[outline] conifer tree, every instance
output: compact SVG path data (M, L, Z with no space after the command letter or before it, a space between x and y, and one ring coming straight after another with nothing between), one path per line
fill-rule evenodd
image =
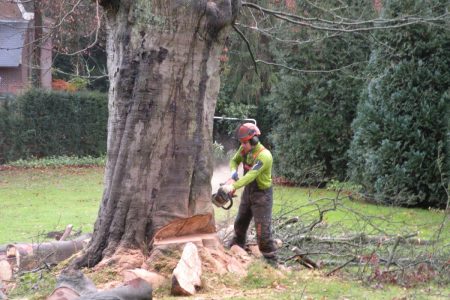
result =
M352 138L351 125L355 114L358 101L364 82L357 74L364 70L371 51L365 35L341 32L332 34L311 29L294 30L287 25L283 39L293 41L297 40L305 42L295 44L284 51L273 46L276 63L290 66L291 70L282 70L277 73L278 80L271 93L265 100L273 118L271 140L274 146L274 157L279 158L274 165L278 174L298 183L305 184L318 184L333 179L345 180L347 165L347 152ZM368 12L363 10L372 3L361 1L340 10L333 10L338 14L350 17L354 14L358 15L363 12L374 14L375 10ZM329 17L328 11L321 11L305 2L297 8L304 13L321 17ZM321 6L329 8L336 4L331 1L322 1Z
M349 154L351 158L349 171L353 181L362 184L365 193L372 198L385 203L410 206L444 206L448 198L447 192L449 173L449 125L450 113L449 109L450 97L450 40L449 23L433 24L426 23L378 32L367 73L372 78L362 94L355 121L353 122L354 136ZM438 15L448 11L448 1L438 1L406 0L408 1L386 1L383 13L385 17L401 17L400 13Z

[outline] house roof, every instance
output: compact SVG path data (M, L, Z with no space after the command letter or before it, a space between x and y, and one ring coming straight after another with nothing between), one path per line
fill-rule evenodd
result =
M15 67L19 66L22 62L22 52L24 45L25 36L28 25L27 21L0 21L0 67Z
M4 0L0 0L1 9L0 12L0 19L3 20L18 20L22 19L22 15L18 6L17 3L13 3L12 1Z
M34 0L19 1L21 0L0 0L0 21L11 20L30 20L34 18L33 8L34 6Z

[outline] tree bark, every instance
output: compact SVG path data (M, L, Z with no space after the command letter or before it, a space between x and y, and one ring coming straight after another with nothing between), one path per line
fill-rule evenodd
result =
M33 85L38 88L41 87L42 82L41 78L42 58L41 56L43 32L43 25L42 4L42 0L34 0L34 39L33 50L34 54L33 61L34 64L32 72L33 80Z
M196 1L126 0L102 0L100 4L107 10L108 26L108 68L110 81L107 161L104 182L104 191L92 239L84 255L74 263L75 267L93 266L105 257L110 256L120 247L145 248L156 230L175 219L212 212L210 201L211 192L212 160L211 154L213 117L219 86L219 57L228 29L238 13L241 1L235 0Z

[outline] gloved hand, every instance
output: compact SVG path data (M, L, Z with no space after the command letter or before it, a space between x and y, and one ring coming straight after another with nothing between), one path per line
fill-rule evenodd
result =
M238 181L239 179L238 172L235 170L234 169L231 173L230 179L231 177L234 181Z
M232 184L226 184L221 187L224 192L228 194L233 194L235 190Z

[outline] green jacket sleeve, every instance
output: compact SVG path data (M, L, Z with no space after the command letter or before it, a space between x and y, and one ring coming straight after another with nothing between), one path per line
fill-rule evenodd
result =
M241 148L240 146L238 150L231 159L230 162L230 169L232 172L237 170L239 165L242 161L243 159L241 155L242 146Z
M255 161L255 163L251 170L248 171L245 176L244 176L234 183L233 186L236 190L250 183L256 179L259 187L263 189L268 188L272 185L271 175L272 161L272 156L268 150L263 150L258 156Z

